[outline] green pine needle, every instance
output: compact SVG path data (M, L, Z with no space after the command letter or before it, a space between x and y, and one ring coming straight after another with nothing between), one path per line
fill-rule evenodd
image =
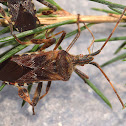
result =
M110 6L114 8L117 8L124 9L126 6L120 4L114 3L104 0L90 0L88 1L92 1L104 4Z
M115 62L123 59L126 58L126 53L124 53L120 55L115 57L115 58L112 59L108 61L101 65L101 67L103 67L107 65L111 64Z
M96 93L100 96L98 97L102 97L101 98L111 109L112 107L112 106L108 99L107 99L101 91L97 88L96 87L95 85L91 83L89 79L83 78L82 78L84 81L85 82L92 88L95 92ZM78 76L81 76L78 74L77 72Z
M5 86L5 84L2 84L0 87L0 92Z

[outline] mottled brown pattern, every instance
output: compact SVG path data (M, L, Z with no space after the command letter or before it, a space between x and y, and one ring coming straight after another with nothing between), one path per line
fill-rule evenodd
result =
M18 29L21 32L29 30L36 28L36 21L38 20L36 16L35 17L36 11L35 9L34 11L34 4L30 1L32 0L7 0L8 4L8 7L10 11L9 12L11 16L12 14L11 21L14 22L14 27Z
M40 67L43 63L44 62L47 60L47 55L41 55L39 56L38 56L33 59L35 64L33 65L36 67Z
M39 54L31 53L31 55L27 54L12 57L12 58L7 61L3 62L4 66L0 69L0 79L4 81L14 82L19 83L20 86L23 86L23 83L28 83L44 81L60 80L64 80L65 81L69 79L73 70L73 66L71 62L71 57L67 52L62 50L63 51L58 51L40 52ZM6 75L8 76L5 76Z

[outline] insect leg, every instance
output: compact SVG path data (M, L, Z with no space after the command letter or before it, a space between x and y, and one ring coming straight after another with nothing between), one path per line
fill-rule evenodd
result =
M42 84L42 82L38 83L38 85L34 94L34 96L31 104L33 109L33 115L35 115L34 108L34 106L36 106L39 100L40 100L45 96L47 95L51 85L51 81L48 81L48 83L46 89L46 93L41 96L40 96L43 82Z
M89 55L92 56L98 55L105 46L109 40L116 29L124 14L126 10L126 8L124 8L124 10L117 22L114 28L109 36L105 42L100 49L93 53L90 53L89 51ZM90 45L88 48L88 52L90 49ZM91 44L92 46L93 42L93 40Z
M32 102L32 109L33 107L32 111L33 109L33 115L35 115L34 106L36 106L39 100L39 99L41 92L43 83L41 82L39 82L34 94L34 96Z
M64 31L60 31L62 32L59 32L51 36L46 39L33 39L29 41L25 42L19 40L16 36L17 35L13 35L16 40L17 41L21 44L23 45L26 44L34 44L32 43L36 44L40 44L44 43L44 44L40 49L39 51L41 51L45 49L46 48L47 48L52 45L56 42L56 39L55 38L51 38L62 33L62 35L58 42L57 43L55 48L57 48L58 45L59 47L59 45L62 41L64 38L66 34L66 32Z
M36 44L49 43L53 43L51 44L50 45L54 44L56 40L55 38L47 39L33 39L29 41L25 42L19 40L16 36L17 35L13 35L16 40L17 41L21 44L24 45L25 44L29 45L30 44Z
M124 8L124 10L120 17L119 18L114 28L109 36L106 40L105 42L100 49L95 52L89 55L94 56L100 53L107 43L115 31L117 27L123 16L126 10L126 8ZM90 47L90 46L89 45L89 47Z
M39 99L41 92L42 86L42 82L39 82L35 92L34 95L33 99L31 102L29 94L27 89L23 88L22 89L19 85L18 88L18 94L23 100L27 102L32 106L33 114L34 115L35 115L34 108L34 106L36 106L39 100Z
M95 62L91 62L88 64L91 64L97 67L102 73L108 81L113 89L119 100L123 107L124 108L125 108L124 104L121 99L113 85L110 80L101 68L100 65Z
M18 88L18 94L23 100L27 102L31 105L32 105L32 102L31 102L29 94L27 89L23 88L22 89L19 85Z
M56 50L59 46L65 37L66 36L66 32L65 31L61 31L62 33L62 34L55 46L53 50Z
M44 45L42 45L42 47L38 50L41 51L49 47L55 43L56 41L56 39L54 38L50 39L45 39L37 40L38 43L40 41L41 44L43 41ZM33 39L32 41L34 41ZM36 44L38 44L37 42ZM35 39L35 41L36 41L36 40Z
M22 41L17 38L16 35L13 35L14 38L15 38L16 41L19 43L23 45L29 45L29 44L33 44L34 43L35 44L49 43L47 44L47 47L46 47L46 44L45 47L43 47L44 50L46 48L50 46L55 43L56 40L53 38L53 39L50 39L51 37L49 37L45 39L32 39L33 40L27 41L27 42ZM53 29L50 30L49 33L53 32ZM45 35L46 37L48 36L46 36L48 34L46 33L46 35ZM39 20L38 20L39 21ZM39 23L40 23L40 22ZM55 30L55 29L54 29ZM50 44L49 44L50 43Z
M47 95L49 90L51 86L51 81L48 81L48 83L46 89L46 93L42 95L39 99L40 100Z
M63 40L66 34L66 32L64 31L60 31L62 32L59 32L49 37L48 38L47 40L51 38L62 33L62 34L55 46L53 50L56 50ZM51 43L46 43L41 47L39 51L41 51L46 48L50 46L56 42L56 38L54 43L54 41L50 44ZM54 39L55 38L53 38L53 39ZM41 41L41 40L40 39L40 41Z
M124 14L126 10L126 8L124 8L124 10L118 20L114 28L109 36L103 45L100 50L102 50L105 46L109 40L116 29Z

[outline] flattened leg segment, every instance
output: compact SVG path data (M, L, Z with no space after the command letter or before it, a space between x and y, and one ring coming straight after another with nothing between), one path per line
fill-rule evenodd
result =
M32 102L31 102L29 94L27 89L19 87L18 88L18 94L20 97L31 105L32 105Z
M23 88L22 88L18 86L18 94L23 100L27 102L32 106L33 114L34 115L35 115L34 106L36 106L39 100L41 92L42 86L43 83L41 82L39 82L35 92L34 95L33 99L31 102L29 94L27 89Z

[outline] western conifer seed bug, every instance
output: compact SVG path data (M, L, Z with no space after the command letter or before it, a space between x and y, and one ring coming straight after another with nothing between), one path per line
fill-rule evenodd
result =
M71 43L67 48L65 52L65 50L56 50L62 41L64 37L61 37L61 38L58 42L53 50L54 51L50 51L46 52L42 51L38 52L25 54L14 56L0 64L0 80L4 81L5 85L6 84L17 86L18 90L18 94L20 97L31 105L33 109L33 114L35 114L34 110L34 106L36 106L39 100L40 100L45 96L46 96L49 90L51 85L51 81L61 80L64 81L68 81L73 71L80 75L81 79L86 78L88 79L88 76L86 75L78 69L76 67L77 65L82 66L89 64L96 66L98 68L108 81L112 87L123 107L124 109L125 107L120 97L116 91L108 77L97 63L93 61L94 57L95 56L99 54L105 46L117 27L120 21L126 10L126 7L116 24L114 28L108 38L105 42L100 49L93 53L90 53L90 51L89 52L89 54L85 55L79 54L81 55L72 55L68 53L68 52L76 41L80 34L79 23L79 16L77 21L78 29L79 32ZM37 87L32 101L31 101L27 90L26 89L21 87L22 86L28 85L35 82L39 82ZM42 86L42 81L48 81L48 83L46 89L46 93L41 96L40 97ZM89 50L91 49L89 45L88 51ZM92 41L91 45L92 45L94 41ZM84 24L86 27L85 23Z
M22 42L17 38L15 34L13 34L13 25L19 32L23 32L29 30L35 29L37 24L37 20L40 23L37 17L36 16L36 11L33 3L32 0L0 0L0 2L7 2L8 6L8 12L9 10L10 17L8 17L5 13L4 9L0 6L0 12L4 18L8 21L10 28L11 33L17 41L21 44L28 44L35 43L36 45L35 41L23 42ZM57 9L57 8L44 0L38 0L38 1L52 9L54 11L58 10ZM41 43L45 42L45 40L44 38ZM46 41L51 41L53 40L47 39Z

